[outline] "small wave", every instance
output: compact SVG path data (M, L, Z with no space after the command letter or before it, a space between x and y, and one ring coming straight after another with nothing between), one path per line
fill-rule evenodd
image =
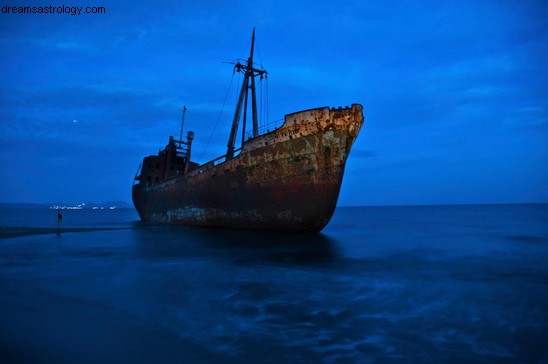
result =
M523 235L515 235L507 237L508 240L519 242L536 244L541 243L546 243L548 240L548 238L544 237L537 236Z

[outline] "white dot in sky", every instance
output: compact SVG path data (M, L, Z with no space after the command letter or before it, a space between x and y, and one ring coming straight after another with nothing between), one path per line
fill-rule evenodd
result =
M75 119L74 118L73 123L77 123L77 120Z

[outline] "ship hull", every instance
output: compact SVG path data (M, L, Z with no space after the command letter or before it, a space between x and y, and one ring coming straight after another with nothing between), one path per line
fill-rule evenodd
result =
M278 129L247 141L237 156L218 164L210 163L199 166L193 170L157 183L147 183L143 181L133 186L133 202L142 220L194 226L301 231L321 231L329 221L336 207L347 158L363 122L362 105L354 105L350 108L338 109L320 108L286 115L284 124Z

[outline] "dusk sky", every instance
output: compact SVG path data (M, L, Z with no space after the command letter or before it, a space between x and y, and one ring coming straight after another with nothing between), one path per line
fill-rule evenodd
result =
M236 101L237 73L232 79L232 61L248 55L252 28L256 27L256 59L268 72L269 119L273 121L298 110L327 106L364 105L365 123L349 157L338 205L378 205L548 202L548 4L545 0L533 1L286 1L97 1L2 0L0 6L105 6L106 14L0 14L0 202L81 202L130 201L134 174L145 155L154 154L167 143L169 135L179 136L182 105L188 106L184 129L194 131L193 160L202 163L224 154Z

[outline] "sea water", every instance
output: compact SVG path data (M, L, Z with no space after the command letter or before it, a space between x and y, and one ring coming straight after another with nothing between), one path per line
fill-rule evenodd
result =
M329 225L319 234L297 234L181 227L141 223L133 209L99 210L64 210L63 228L88 228L79 232L56 231L57 217L55 210L0 210L0 226L22 226L23 236L0 238L0 355L2 362L89 363L293 363L363 363L380 361L425 362L547 362L548 353L548 205L493 205L479 206L365 207L338 208Z

